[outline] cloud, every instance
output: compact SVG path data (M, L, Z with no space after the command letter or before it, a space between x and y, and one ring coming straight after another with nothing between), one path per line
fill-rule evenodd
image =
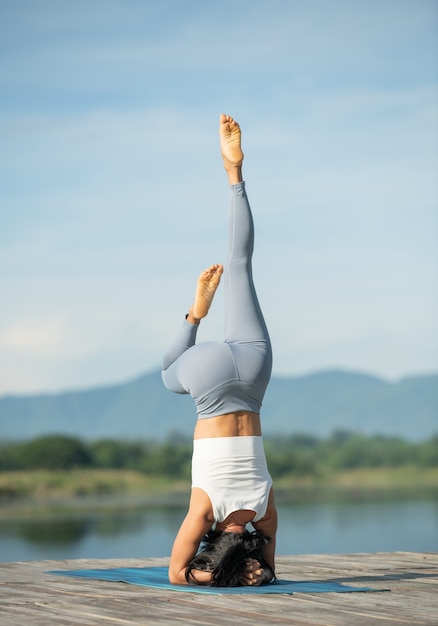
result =
M64 344L64 351L67 332L65 321L58 318L46 318L38 323L35 321L24 323L17 323L1 332L0 337L0 349L11 350L16 350L20 352L28 352L40 355L48 355L59 354L61 345Z
M337 364L389 374L432 368L436 360L432 347L438 334L437 270L437 70L435 9L431 4L406 1L380 3L263 1L215 4L198 2L124 3L114 0L66 5L45 0L20 12L19 3L2 7L2 37L0 127L3 142L0 163L3 179L0 194L0 273L3 287L0 326L3 370L0 389L60 388L121 379L157 366L169 336L190 303L197 274L202 267L225 256L227 190L217 145L217 118L222 109L237 116L244 130L245 170L257 231L255 264L257 283L276 344L275 370L287 373ZM200 335L205 339L221 337L223 303L220 295Z

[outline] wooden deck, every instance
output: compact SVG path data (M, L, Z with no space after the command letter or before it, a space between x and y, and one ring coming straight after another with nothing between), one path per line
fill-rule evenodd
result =
M63 569L160 566L167 565L168 559L128 559L20 562L12 563L0 563L0 626L55 626L73 625L89 626L172 625L177 624L218 626L273 625L289 624L299 626L351 626L374 625L379 626L438 625L438 553L378 553L371 554L282 556L277 559L279 577L301 580L336 581L346 584L391 590L383 593L332 593L281 595L205 595L153 589L120 583L71 578L45 574L49 569Z

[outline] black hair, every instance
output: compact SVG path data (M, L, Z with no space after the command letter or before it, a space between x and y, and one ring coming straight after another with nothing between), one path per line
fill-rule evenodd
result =
M197 582L192 573L193 570L200 570L212 572L211 581L206 585L220 587L229 587L242 586L241 579L246 568L246 562L249 557L258 560L263 569L272 570L261 555L261 549L271 540L258 531L251 532L246 529L243 533L225 532L218 532L211 529L203 538L199 551L188 565L185 575L188 584L206 584Z

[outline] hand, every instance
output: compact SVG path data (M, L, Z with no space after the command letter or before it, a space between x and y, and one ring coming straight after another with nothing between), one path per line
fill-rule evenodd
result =
M266 570L261 566L259 561L255 559L248 558L246 562L246 568L240 580L243 585L250 586L259 586L263 583L268 581L272 577L272 573L268 570Z

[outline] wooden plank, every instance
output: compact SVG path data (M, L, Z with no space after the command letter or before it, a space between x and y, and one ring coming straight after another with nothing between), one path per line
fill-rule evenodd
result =
M195 626L244 626L261 622L268 625L325 626L438 626L438 553L378 553L373 554L280 556L277 561L279 577L297 580L336 581L349 585L391 589L390 593L335 593L243 596L239 595L205 595L153 589L113 582L71 578L49 575L44 572L51 569L72 569L162 566L168 564L168 559L127 559L21 562L0 564L0 626L74 626L116 626L188 624Z

